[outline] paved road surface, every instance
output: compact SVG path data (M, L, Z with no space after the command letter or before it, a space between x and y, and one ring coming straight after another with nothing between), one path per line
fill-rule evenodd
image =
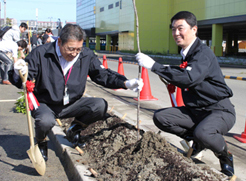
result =
M6 85L0 84L0 148L0 181L9 181L13 180L20 181L42 181L50 180L57 181L67 181L68 179L63 166L61 162L57 156L56 157L55 148L50 141L48 145L49 147L48 153L49 159L46 165L46 172L44 176L40 176L36 171L30 161L26 151L30 148L30 144L28 131L26 115L19 113L13 113L13 109L15 101L20 95L16 93L20 90L11 85Z

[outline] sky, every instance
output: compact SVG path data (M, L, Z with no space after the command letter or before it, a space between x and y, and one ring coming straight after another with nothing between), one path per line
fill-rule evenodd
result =
M37 19L36 14L36 7L38 10L38 21L58 21L58 17L62 21L64 26L65 21L72 22L76 22L76 0L5 0L6 2L6 18L12 18L17 19L17 23L19 24L21 19L22 20L35 20ZM4 0L0 0L1 4L1 18L4 18Z

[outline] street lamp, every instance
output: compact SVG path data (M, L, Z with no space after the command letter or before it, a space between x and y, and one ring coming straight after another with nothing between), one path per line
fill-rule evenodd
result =
M6 26L6 0L4 0L4 26Z
M47 17L50 19L50 24L52 28L51 19L52 21L53 17Z

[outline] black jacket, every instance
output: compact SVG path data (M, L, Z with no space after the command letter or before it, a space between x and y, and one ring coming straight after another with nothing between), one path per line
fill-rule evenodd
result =
M30 38L31 44L32 45L37 45L37 37L38 36L34 35Z
M63 101L65 82L62 69L60 65L58 57L55 51L55 41L38 47L32 50L32 52L26 57L25 61L28 62L28 80L35 80L35 88L34 93L40 103L55 104L63 105ZM74 64L69 78L67 82L68 91L69 97L69 102L72 103L79 99L83 95L85 88L88 74L90 76L91 80L105 87L110 88L122 88L126 89L125 86L124 81L127 80L125 76L119 74L109 69L102 68L102 65L95 54L89 49L85 47L80 54L79 58ZM16 84L13 80L13 70L9 72L9 80L16 86L20 89L22 84L20 79Z
M170 66L168 67L156 62L152 68L152 71L159 75L174 85L178 86L182 89L182 93L184 104L188 107L193 107L197 108L209 106L216 103L225 98L230 98L233 94L230 88L226 84L222 73L220 68L216 57L207 45L203 44L198 37L187 54L185 60L182 60L182 62L187 61L189 65L185 68L181 68L178 66Z

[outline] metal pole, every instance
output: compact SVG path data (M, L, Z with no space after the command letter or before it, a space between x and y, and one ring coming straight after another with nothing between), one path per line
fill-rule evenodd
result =
M1 1L0 3L0 28L2 23L1 22L2 22L1 19Z
M51 28L49 29L52 29L51 21L53 17L48 17L50 20L50 24ZM50 27L48 26L47 26L48 28Z
M6 24L6 0L4 0L4 27Z
M36 32L38 32L38 8L36 8Z

